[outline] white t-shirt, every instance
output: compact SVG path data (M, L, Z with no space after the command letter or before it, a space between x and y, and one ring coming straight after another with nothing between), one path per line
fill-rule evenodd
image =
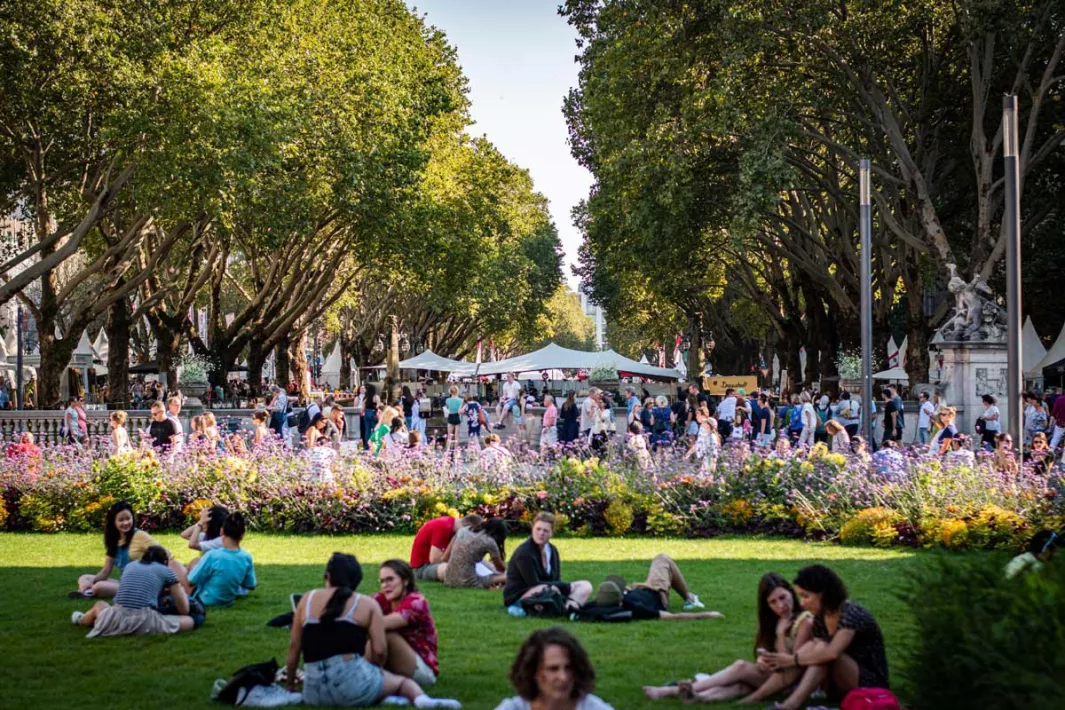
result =
M613 710L613 708L599 697L590 694L582 698L576 705L576 710ZM503 700L494 710L530 710L530 706L529 702L519 696L516 696Z
M503 399L508 400L516 401L520 395L521 389L521 385L516 381L504 382L502 389Z
M853 398L846 400L841 400L838 410L841 421L848 425L854 425L860 423L861 402Z
M919 411L918 428L922 429L926 429L930 427L931 417L934 413L935 409L934 405L929 401L925 401L921 406Z
M807 402L802 405L801 415L801 419L803 426L813 429L817 428L818 418L815 409L811 402Z
M1000 412L997 406L991 404L983 413L982 418L984 418L986 426L986 430L989 432L999 432L1001 429L1001 417ZM988 418L996 415L1000 417L990 421Z
M736 413L736 400L734 396L729 396L721 401L716 410L716 417L719 421L723 420L729 422L730 424L734 422Z
M200 531L198 538L201 551L204 553L214 549L219 549L223 547L223 536L221 535L215 538L209 539L205 539L206 533Z
M596 419L596 403L593 398L589 396L584 401L581 406L580 430L585 431L590 430L594 424Z

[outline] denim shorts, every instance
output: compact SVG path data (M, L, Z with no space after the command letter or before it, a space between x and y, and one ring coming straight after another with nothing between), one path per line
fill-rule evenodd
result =
M377 704L381 697L383 685L383 671L360 655L339 655L325 659L304 664L303 700L306 705L334 707L365 707Z

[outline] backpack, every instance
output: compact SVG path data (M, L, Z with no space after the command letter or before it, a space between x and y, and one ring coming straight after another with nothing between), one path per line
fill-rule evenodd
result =
M301 412L298 419L297 428L300 434L304 434L310 425L310 421L309 406Z
M484 411L483 407L477 406L477 417L478 425L487 428L488 424L487 418Z
M566 599L556 587L549 587L540 593L521 599L520 605L529 617L560 617L565 615L565 605Z
M897 699L889 690L880 688L856 688L848 693L842 702L840 710L901 710Z
M825 433L825 428L830 412L828 409L823 410L818 407L815 411L818 418L818 424L816 429L816 433Z
M237 670L226 684L220 687L216 686L216 690L211 694L214 700L235 706L240 698L242 689L249 689L258 685L273 685L279 666L274 658L269 661L249 665Z
M789 420L789 429L796 430L803 428L802 417L802 410L801 406L793 406L790 411Z

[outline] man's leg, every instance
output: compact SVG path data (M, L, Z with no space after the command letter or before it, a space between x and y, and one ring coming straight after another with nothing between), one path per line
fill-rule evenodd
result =
M665 554L659 554L652 560L645 585L661 594L666 605L668 608L668 597L670 589L675 590L685 602L692 596L683 574L673 559Z
M1051 441L1049 447L1051 451L1055 451L1065 434L1065 427L1055 425Z

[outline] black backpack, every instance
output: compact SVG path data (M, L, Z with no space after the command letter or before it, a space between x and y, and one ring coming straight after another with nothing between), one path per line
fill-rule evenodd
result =
M301 413L298 420L297 427L300 434L304 434L309 427L311 418L309 412L309 405Z
M249 689L258 685L268 686L273 684L279 668L277 660L273 658L269 661L248 665L236 671L229 681L212 696L214 700L228 704L235 705L240 697L240 689Z
M529 617L560 617L565 615L566 610L565 606L566 598L554 587L549 587L539 593L521 599L521 607Z

